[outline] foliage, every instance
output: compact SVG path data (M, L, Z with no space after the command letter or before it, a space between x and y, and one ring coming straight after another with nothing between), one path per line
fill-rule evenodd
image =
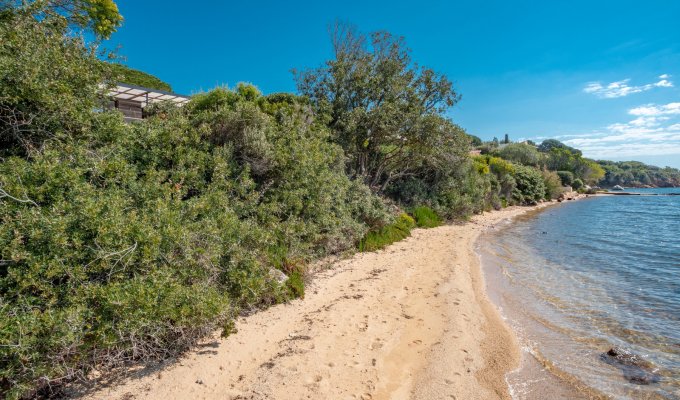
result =
M659 187L680 187L680 170L668 167L662 168L645 164L640 162L632 161L615 162L611 161L598 161L598 164L605 170L605 176L599 183L601 186L610 187L618 185L630 187L654 186Z
M536 147L528 144L520 143L512 143L505 146L498 151L498 155L504 159L515 163L528 166L539 167L544 164L544 155L537 150Z
M483 210L495 209L499 209L510 204L514 204L512 194L515 189L516 185L513 175L516 169L514 164L499 157L488 155L475 157L475 162L477 169L485 179L485 193L483 204Z
M397 217L395 222L386 225L378 229L369 231L361 240L358 247L360 251L373 251L381 249L393 243L401 240L409 236L411 231L416 225L416 224L413 218L407 214L403 213Z
M467 135L470 140L470 143L472 147L477 147L482 145L483 143L481 139L482 138L476 137L478 136L467 134L469 135Z
M605 175L605 170L596 162L592 160L588 159L584 159L584 163L579 167L578 174L581 178L581 179L590 184L598 184Z
M336 57L321 68L296 75L303 97L285 93L265 96L250 83L199 94L181 109L171 104L156 104L145 109L148 120L125 125L119 113L104 111L98 88L120 72L139 80L132 83L159 88L164 82L99 61L95 51L69 29L75 24L104 36L117 26L110 0L64 0L0 8L0 251L0 390L9 398L46 395L63 383L86 376L90 370L175 356L215 330L232 331L235 314L304 295L305 264L318 257L354 250L373 251L408 236L415 226L425 227L511 204L532 204L555 193L561 176L534 166L558 167L574 176L573 183L596 181L607 170L607 180L622 176L642 182L677 182L677 171L639 165L594 163L570 147L548 141L539 154L527 145L487 146L484 156L469 158L471 137L444 115L459 98L446 77L416 65L400 39L383 32L367 36L337 27L334 44ZM283 285L276 280L277 269L289 276ZM406 214L393 215L396 209L411 209L415 219Z
M441 218L437 214L434 210L426 206L419 206L412 209L411 214L415 221L417 227L424 228L431 228L439 226L442 224Z
M167 83L152 75L129 67L125 65L117 63L106 63L105 66L109 69L108 74L110 74L112 82L120 82L152 89L167 91L172 91L171 86Z
M564 186L571 186L575 179L574 174L570 171L557 171L557 175L559 176L561 183Z
M567 171L571 172L577 177L588 183L595 184L604 176L605 172L603 168L595 161L582 157L580 151L572 149L565 145L562 147L555 146L548 151L547 168L554 171Z
M362 179L377 192L385 192L397 179L408 185L412 183L407 178L431 173L431 166L445 161L454 162L456 166L464 164L470 141L462 130L441 115L460 98L446 77L414 64L402 39L385 32L378 32L367 35L358 33L352 27L336 24L332 38L335 58L326 62L324 66L296 73L298 90L309 98L319 114L327 115L334 141L342 146L347 156L347 169L350 177Z
M288 277L285 283L288 289L291 296L295 298L304 298L305 291L304 278L303 273L299 270L294 270Z
M572 182L572 186L571 184L573 190L577 191L583 187L584 187L584 184L582 180L578 178L577 178Z
M512 162L505 160L499 157L488 157L487 160L490 170L499 177L508 174L512 175L515 171L515 165L512 164Z
M65 34L66 27L61 20L49 17L38 22L26 8L21 8L4 13L0 25L0 110L0 156L11 154L25 154L38 150L46 140L61 140L70 134L78 135L90 128L93 111L102 104L97 94L102 75L102 65L98 62L94 49L87 47L81 38Z
M546 139L539 145L537 149L541 152L546 153L550 153L553 149L564 150L570 153L578 156L582 156L582 152L579 150L569 146L555 139Z
M342 149L329 141L329 132L306 107L296 103L275 104L246 87L241 91L199 96L184 108L158 106L144 124L124 124L117 113L95 114L91 130L45 144L30 158L11 156L0 163L0 188L13 197L0 199L0 295L2 299L0 338L0 387L15 397L36 387L43 388L81 376L93 367L102 368L127 361L168 357L189 347L201 337L219 327L226 326L239 309L262 306L304 294L301 271L293 271L284 289L269 276L270 260L306 260L351 249L372 226L383 226L389 218L384 204L359 182L352 182L345 176ZM222 95L232 102L207 107L208 100ZM399 229L407 225L400 218Z
M544 198L546 193L546 188L543 177L540 171L531 167L521 166L517 166L513 175L516 185L512 195L515 202L523 205L534 204Z
M101 38L108 38L122 23L123 19L118 10L116 3L112 0L27 0L29 1L9 0L9 5L5 7L10 10L20 8L25 12L29 13L39 20L53 20L57 19L68 25L89 31ZM3 6L0 6L0 11L2 11Z
M542 172L545 189L545 199L547 200L556 199L562 192L562 182L559 175L553 171L543 170Z

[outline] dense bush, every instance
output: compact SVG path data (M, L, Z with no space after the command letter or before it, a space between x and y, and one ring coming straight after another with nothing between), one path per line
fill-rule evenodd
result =
M559 175L556 172L544 170L542 172L545 189L545 199L547 200L556 199L562 192L562 182Z
M377 229L369 231L360 241L358 247L360 251L373 251L381 249L393 243L403 239L409 236L411 231L416 225L414 219L406 213L402 213L394 222Z
M512 143L506 145L498 151L498 155L504 159L511 161L511 162L528 166L541 167L544 163L544 155L535 148L537 147L523 143Z
M572 183L572 189L576 191L577 190L582 189L580 188L584 187L584 183L579 179L575 179Z
M546 194L546 188L543 177L540 171L530 167L520 166L516 166L513 176L516 183L516 187L513 191L513 199L518 204L534 204L544 198Z
M117 112L93 115L92 128L70 139L42 144L42 150L29 159L13 156L0 163L0 189L13 197L0 200L0 293L2 300L0 335L0 387L14 395L86 373L89 368L102 367L126 361L164 357L184 350L203 335L227 324L239 310L283 301L289 294L303 296L302 270L285 268L313 258L353 248L371 226L379 226L390 220L384 204L361 183L350 181L344 173L343 151L328 140L328 130L314 118L306 106L295 104L273 104L257 93L251 101L242 93L254 93L251 86L236 92L221 91L231 102L206 107L210 94L199 96L185 108L159 107L145 124L125 125ZM268 271L274 265L291 274L286 288L280 287Z
M387 32L361 33L350 26L337 23L332 29L333 59L326 61L322 67L296 72L298 91L309 98L317 113L325 115L332 133L332 139L342 147L347 157L347 173L353 178L361 179L378 193L386 193L404 199L406 193L426 194L429 200L448 192L452 177L450 172L466 166L470 138L463 130L445 117L445 112L459 100L459 96L446 76L414 63L403 39ZM432 180L443 181L442 190L430 190Z
M437 214L434 210L426 206L419 206L414 208L411 212L411 214L417 226L423 228L431 228L439 226L442 224L441 218Z
M153 89L168 91L172 91L171 86L167 83L152 75L145 72L134 69L122 64L116 63L106 63L104 68L108 69L107 74L109 75L109 79L114 82L121 82Z
M562 183L562 186L571 186L572 183L574 183L574 174L570 171L557 171L557 176L561 177L560 178L560 182Z
M605 176L599 183L600 186L610 187L617 185L628 187L652 186L663 187L680 187L680 170L668 167L662 168L645 164L640 162L632 161L615 162L611 161L598 161L599 165L605 170Z
M54 18L36 24L33 7L16 10L0 8L0 86L0 156L12 154L27 154L38 150L46 141L62 140L65 136L76 135L90 128L91 111L101 106L102 102L97 95L98 87L102 80L103 66L98 60L95 49L86 45L83 39L77 36L66 35L68 21L63 18Z

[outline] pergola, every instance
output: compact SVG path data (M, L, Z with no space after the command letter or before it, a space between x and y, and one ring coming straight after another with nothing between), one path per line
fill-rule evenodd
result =
M122 112L126 121L139 120L144 119L144 108L150 104L165 101L171 102L178 106L181 106L189 101L189 97L166 91L148 88L122 83L117 83L115 87L110 88L107 93L112 102L113 107Z
M115 100L124 100L140 102L144 108L149 104L162 101L171 101L179 104L183 104L189 101L189 97L161 90L153 89L123 83L119 83L108 92L108 95Z

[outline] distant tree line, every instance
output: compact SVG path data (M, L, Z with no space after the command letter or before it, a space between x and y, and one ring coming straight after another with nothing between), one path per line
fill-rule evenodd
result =
M485 143L477 138L471 140L482 153L492 155L519 164L556 172L564 186L571 186L578 190L585 185L604 187L612 187L616 185L631 187L680 187L680 170L668 167L663 168L649 165L635 161L626 161L618 162L602 160L594 160L583 157L582 152L555 139L548 139L537 145L529 142L516 143L500 146L491 141Z
M667 167L662 168L635 161L625 161L617 162L601 160L597 162L605 170L605 175L600 182L600 186L610 187L616 185L635 187L680 187L680 172L678 169Z

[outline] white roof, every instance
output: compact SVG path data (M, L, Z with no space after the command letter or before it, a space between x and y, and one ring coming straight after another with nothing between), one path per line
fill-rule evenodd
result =
M182 105L189 101L189 97L187 96L160 90L141 87L123 83L118 83L112 88L108 90L108 95L114 99L137 101L141 102L143 108L149 104L164 101L172 101L178 105Z

